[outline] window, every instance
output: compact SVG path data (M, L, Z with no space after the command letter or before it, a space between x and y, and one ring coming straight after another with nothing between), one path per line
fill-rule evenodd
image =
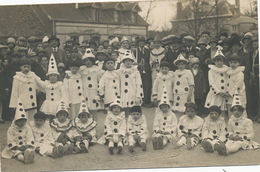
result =
M232 31L235 32L237 31L237 29L236 25L232 25Z
M71 35L71 39L75 42L79 43L79 36L74 36L76 35L72 36Z

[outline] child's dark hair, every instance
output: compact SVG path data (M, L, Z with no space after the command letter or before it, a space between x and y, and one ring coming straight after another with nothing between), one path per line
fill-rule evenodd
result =
M170 105L166 104L160 104L159 106L160 110L162 105L167 105L169 109L170 107Z
M185 104L186 110L187 108L191 108L194 109L197 113L197 105L195 103L191 102Z
M184 60L179 60L174 64L177 65L181 63L188 64L188 62Z
M237 55L231 55L229 59L229 62L233 61L238 62L240 63L241 61L240 57Z
M213 61L217 61L222 60L223 62L225 57L221 55L219 55L215 57L214 56Z
M65 112L67 115L68 118L69 114L66 110L59 110L56 114L56 118L60 113Z
M131 113L135 112L142 113L142 111L141 106L133 106L130 111L131 111Z
M84 116L88 116L86 117L90 118L90 113L86 112L82 112L78 114L78 118L80 118Z
M106 57L108 58L105 58L104 63L105 64L110 61L113 61L115 64L115 59L110 57Z
M114 105L110 107L109 108L111 112L115 106L119 106L122 112L122 109L123 111L122 107L121 107L118 105Z
M37 112L36 114L35 112L34 119L41 119L46 120L47 117L45 113L41 112Z
M74 60L76 61L71 61L70 63L70 67L80 67L81 65L81 61L79 60Z
M209 107L208 111L209 113L215 111L213 112L218 112L216 113L221 114L221 110L220 107L214 105L214 106Z
M235 107L239 108L238 109L238 111L243 112L244 112L244 107L243 107L240 105L236 105L232 107L231 107L230 111L233 112Z
M162 61L160 64L160 68L165 67L171 68L170 67L170 63L166 61Z
M28 58L21 58L19 62L19 65L20 67L24 65L30 65L31 67L32 61Z

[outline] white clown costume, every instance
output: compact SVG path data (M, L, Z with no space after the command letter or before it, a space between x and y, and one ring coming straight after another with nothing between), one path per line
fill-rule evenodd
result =
M97 91L99 82L102 75L104 71L102 70L97 66L95 66L94 63L92 67L81 66L79 70L79 74L81 75L83 85L83 89L84 93L83 92L84 97L87 102L87 106L89 110L96 110L101 109L103 108L101 103L100 98ZM95 57L92 53L90 49L86 49L86 51L82 58L83 60L87 58L90 58L95 59Z
M156 113L154 120L153 127L154 132L152 136L153 138L155 137L157 138L162 136L163 138L163 146L164 146L169 142L173 143L172 142L174 138L175 140L177 136L177 125L178 121L176 115L172 112L170 108L169 109L169 110L166 114L161 111L160 109L160 107ZM159 106L165 104L165 105L169 105L169 107L171 107L171 105L169 101L168 95L165 87L164 86L163 90L160 103ZM164 132L162 133L158 132L160 131Z
M68 105L67 94L61 81L58 81L54 83L52 83L48 80L44 81L41 81L39 78L36 80L42 92L46 93L46 99L43 103L40 109L41 112L43 112L48 115L52 115L55 116L58 110L59 104L62 99L65 103L65 106L68 107ZM50 58L48 72L46 75L48 76L51 74L55 74L59 75L59 71L58 73L56 62L54 57L53 54L52 54Z
M88 151L89 142L90 143L95 143L97 142L96 133L96 129L97 123L93 118L89 117L86 123L82 123L78 116L76 119L75 117L73 124L75 128L77 133L76 134L76 139L74 138L76 141L76 146L80 149L81 149L80 144L84 144L84 145ZM88 107L87 109L86 101L84 100L81 101L80 109L78 113L78 115L81 113L85 112L89 114Z
M28 153L32 155L34 159L34 147L35 145L33 133L30 126L29 126L27 122L26 123L22 128L18 127L15 123L16 120L23 119L28 119L24 109L23 104L19 98L18 97L17 103L15 117L12 123L7 132L7 143L5 148L2 153L2 157L8 159L16 157L18 158L19 154L20 154L24 155L26 164L27 158ZM23 151L21 150L15 149L16 147L20 148L25 146L29 146L30 147Z
M130 50L126 49L125 49L122 47L117 50L119 54L118 59L119 63L122 63L122 61L124 58L125 53L126 53ZM125 41L129 42L127 38L126 38L124 35L120 43L121 45L123 41Z
M210 69L208 73L208 76L210 89L206 99L205 106L207 108L208 108L215 105L221 107L221 110L227 110L225 106L226 104L226 99L216 94L221 93L225 93L227 88L227 75L226 73L228 69L229 68L225 65L224 64L222 68L219 68L214 65L208 65L208 66ZM225 57L221 51L222 50L218 50L216 53L216 54L213 59L217 56L221 56Z
M228 138L232 135L241 137L241 139L236 141L228 139L228 140L225 144L221 143L218 149L218 153L223 155L227 155L231 153L237 152L240 149L258 149L260 146L260 144L252 140L254 138L255 132L254 134L253 124L251 120L249 119L244 115L242 115L238 118L233 115L232 115L228 122ZM236 105L242 106L239 94L238 95L236 91L232 104L231 108L232 107Z
M194 86L194 78L192 72L189 70L185 69L181 71L182 70L177 69L174 73L173 75L174 85L174 90L173 92L174 96L172 110L175 111L180 112L184 112L185 110L185 104L187 103L187 99L189 94L190 87ZM177 61L184 61L188 62L188 60L184 58L182 54L180 54L174 62L175 66ZM193 90L191 97L191 102L194 102L194 92Z
M135 105L141 105L142 103L143 93L143 89L141 77L139 72L136 66L132 66L131 68L126 68L124 64L122 64L119 70L118 70L120 78L121 84L120 88L121 92L121 99L122 107L124 108L131 107ZM125 55L123 59L123 60L128 59L130 59L134 61L134 58L130 51L128 51Z

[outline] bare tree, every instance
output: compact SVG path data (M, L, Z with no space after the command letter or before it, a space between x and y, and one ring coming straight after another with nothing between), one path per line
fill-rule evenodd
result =
M257 6L257 0L254 0L250 2L248 7L245 9L244 14L245 15L250 17L257 18L258 17L257 13L258 15Z
M150 15L152 11L155 7L154 0L150 0L149 2L149 6L145 16L144 19L144 20L148 22Z

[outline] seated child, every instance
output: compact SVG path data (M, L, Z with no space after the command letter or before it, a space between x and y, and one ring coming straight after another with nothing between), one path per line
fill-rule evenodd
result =
M220 141L224 142L226 139L227 130L226 125L224 118L220 116L221 112L221 111L220 107L216 106L211 106L209 109L209 114L205 119L202 129L202 137L203 141L201 142L202 146L206 152L214 152L214 145Z
M35 144L36 152L43 156L50 156L54 158L61 157L63 156L63 148L64 147L60 146L57 148L54 143L55 143L49 123L50 122L46 122L46 117L48 116L42 112L37 112L34 116L34 121L32 121L30 122L30 126L31 126L35 141Z
M30 127L27 123L28 118L25 112L23 105L23 102L22 104L20 100L18 97L16 112L15 117L12 123L7 132L7 145L3 151L2 153L2 157L10 159L11 158L16 158L20 161L24 162L25 164L32 163L34 162L34 158L35 154L34 149L34 139L32 131Z
M88 153L89 142L90 143L94 143L97 141L96 136L96 129L97 123L91 116L88 110L85 100L82 100L79 113L77 118L74 119L74 126L76 130L76 137L73 139L76 140L76 145L78 149L78 152Z
M228 136L228 140L226 143L222 142L216 145L216 149L220 155L224 155L226 156L232 153L236 152L240 149L256 149L260 147L260 145L252 140L254 136L253 124L251 120L249 119L244 115L243 116L244 109L241 103L239 96L236 91L231 108L232 115L228 123L228 133L227 138Z
M199 143L201 135L201 131L203 123L203 119L195 114L197 114L197 108L196 104L191 102L192 103L187 103L186 106L185 115L181 116L179 120L178 127L178 134L179 140L177 143L178 146L186 145L187 143L187 149L189 150L196 146Z
M154 132L152 140L154 150L163 149L163 147L167 145L168 142L174 143L175 141L176 136L177 132L176 133L177 122L177 118L175 114L171 111L171 105L169 101L168 95L165 86L164 88L159 106L159 109L154 119L153 128Z
M100 138L98 142L102 144L104 144L108 141L108 145L110 154L114 154L114 148L115 144L117 144L118 150L117 154L121 154L123 149L123 144L124 138L126 134L126 124L125 113L122 109L122 107L121 103L119 99L115 99L115 101L114 102L110 104L110 111L108 111L107 116L105 120L104 127L104 136Z
M59 109L56 115L56 118L53 119L50 125L51 125L52 130L52 134L54 138L55 142L55 144L57 147L62 146L64 151L63 150L63 154L68 154L72 153L74 146L73 142L72 144L73 133L72 126L73 128L71 121L68 117L69 117L69 114L65 106L63 100L62 102L61 100Z
M128 137L129 147L129 151L132 152L134 151L134 147L137 142L140 146L141 145L143 151L146 151L146 141L149 136L149 132L148 132L146 119L144 115L145 114L142 114L141 106L133 106L131 109L131 114L128 119L127 124L127 130L129 135Z

